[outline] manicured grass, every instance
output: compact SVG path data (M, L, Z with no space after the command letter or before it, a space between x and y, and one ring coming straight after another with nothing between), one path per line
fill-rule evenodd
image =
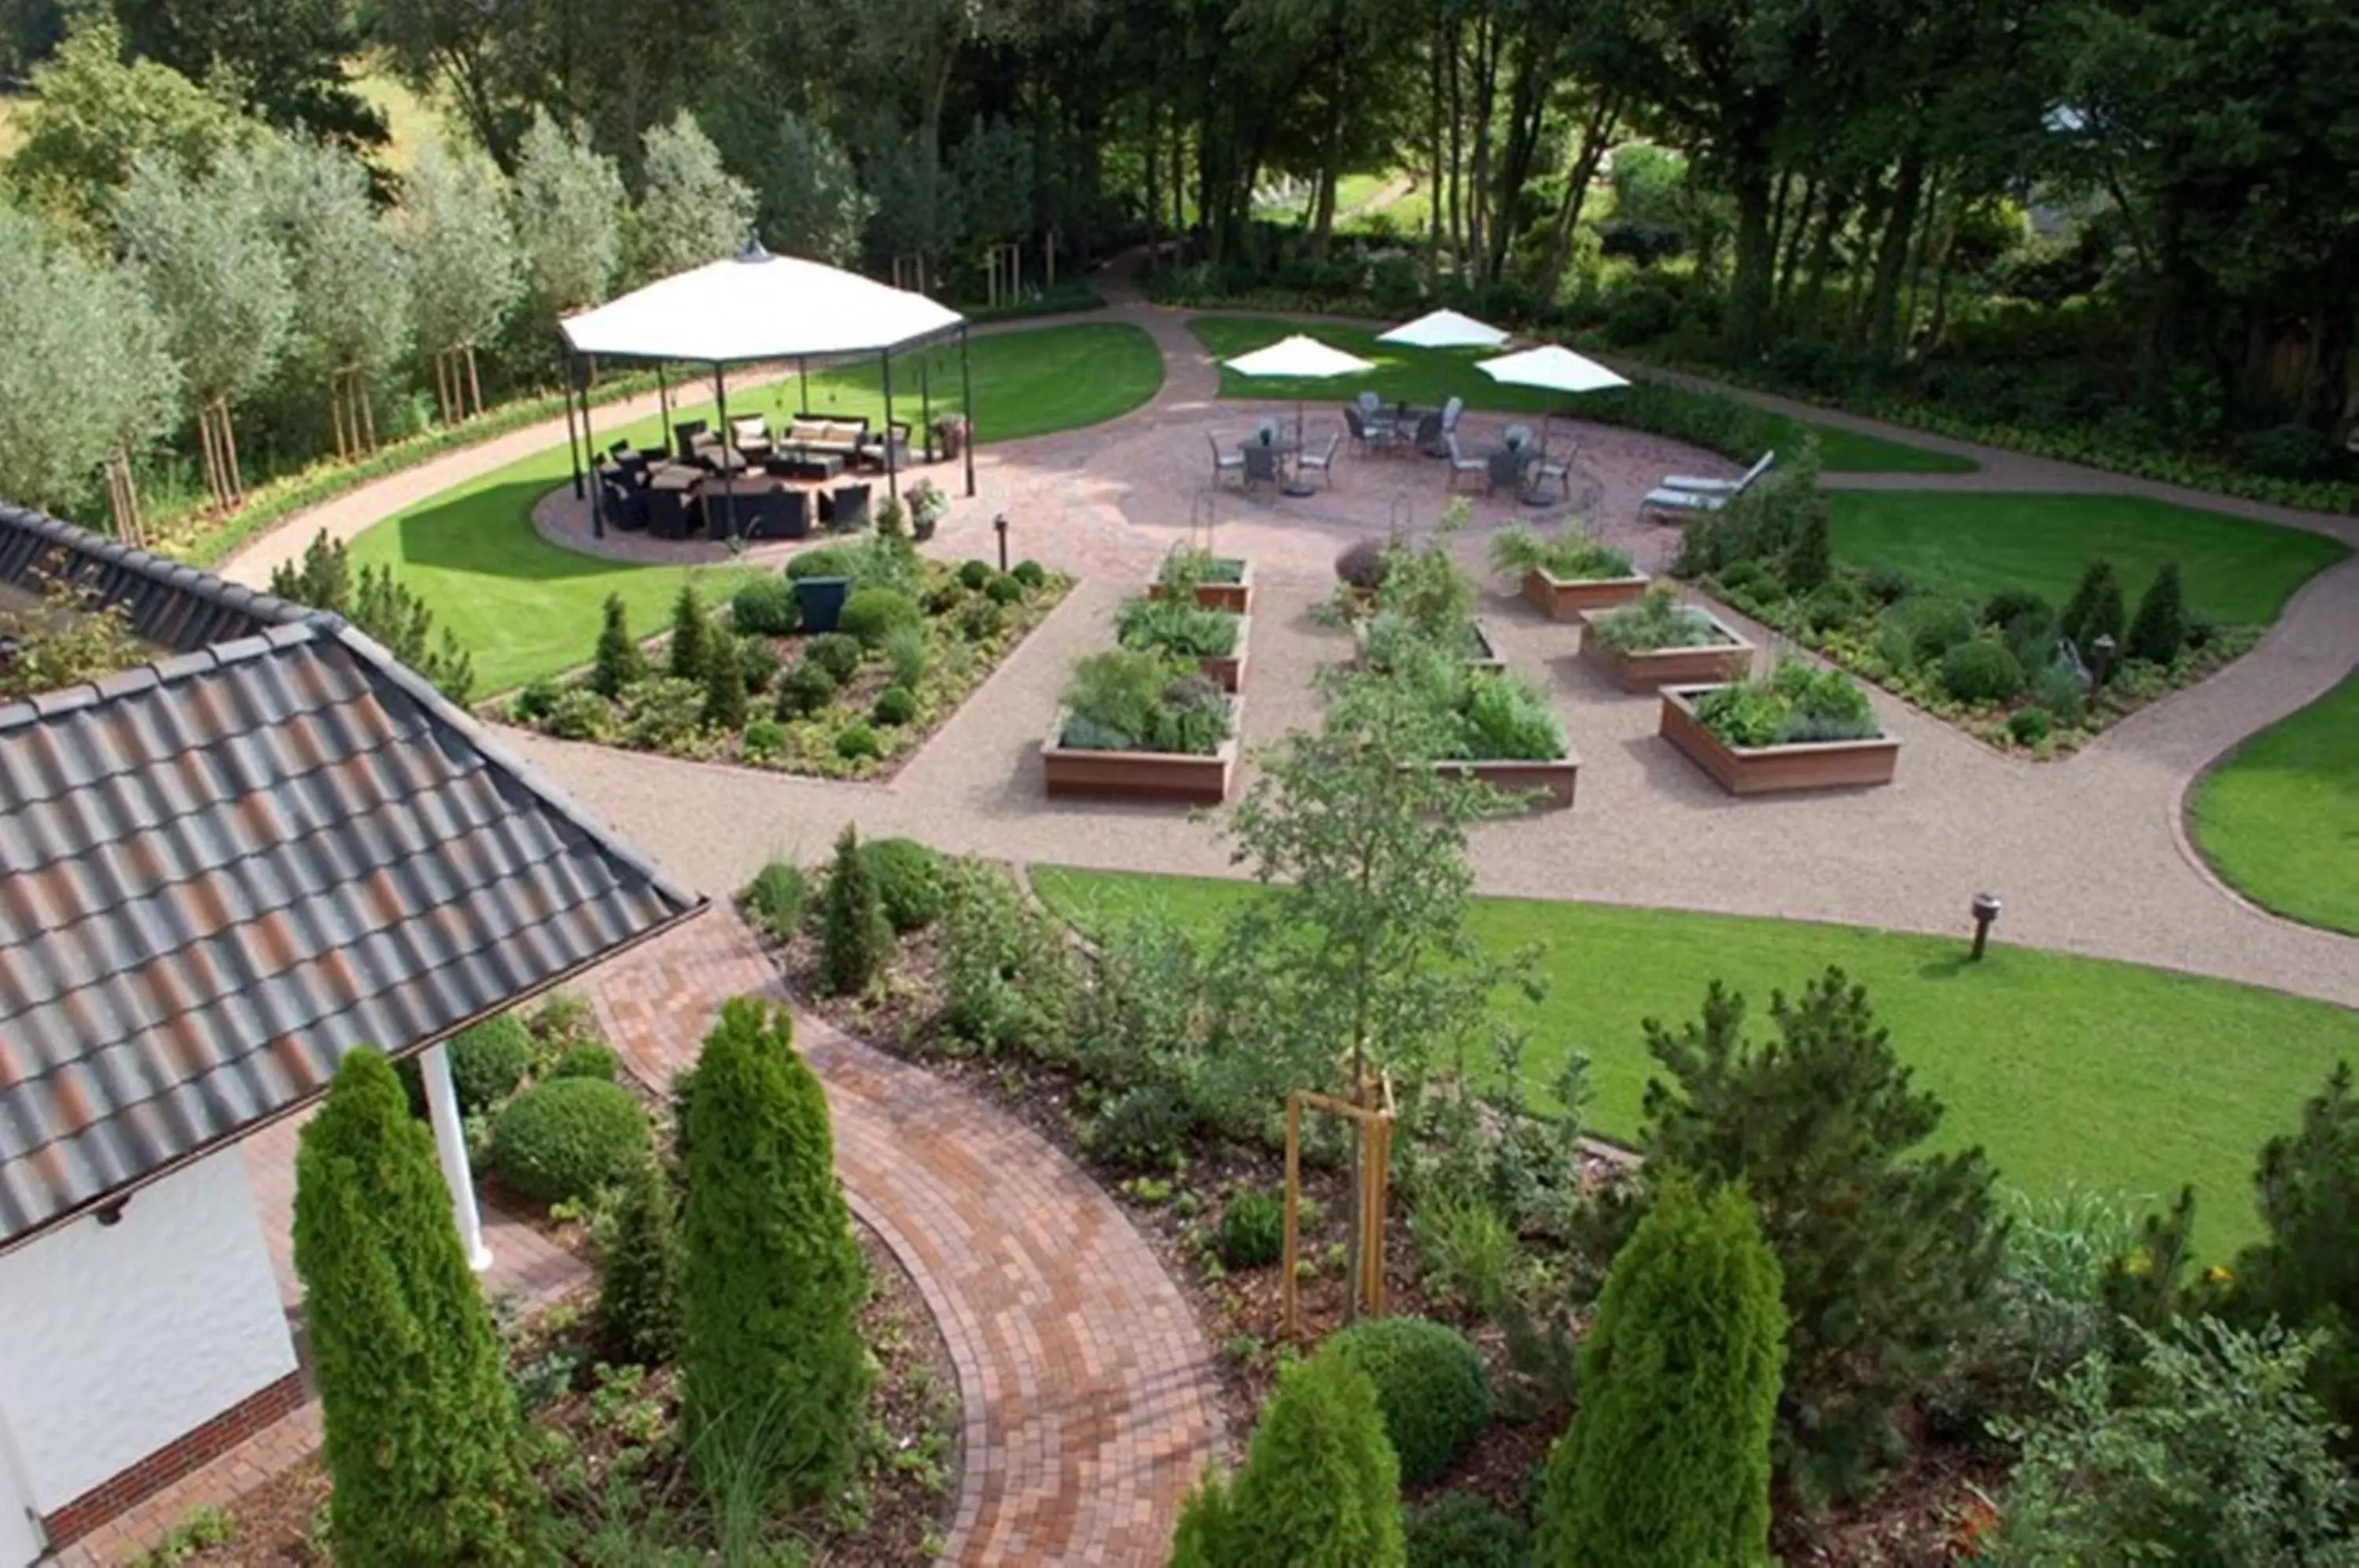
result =
M1918 582L1975 599L2007 586L2028 588L2061 606L2088 562L2101 557L2113 562L2132 607L2163 561L2180 561L2190 606L2224 624L2267 626L2301 583L2349 553L2340 542L2322 535L2134 496L1973 493L1837 491L1830 493L1832 539L1838 558L1855 565L1897 568Z
M1502 954L1539 942L1549 995L1533 1009L1527 1070L1544 1084L1567 1051L1589 1056L1595 1092L1588 1120L1603 1134L1628 1137L1639 1128L1643 1089L1658 1067L1643 1047L1642 1018L1680 1022L1695 1017L1709 980L1720 977L1752 1001L1756 1035L1766 1030L1770 990L1792 991L1832 964L1866 986L1900 1056L1947 1107L1941 1144L1983 1146L2005 1178L2039 1194L2078 1187L2161 1197L2191 1181L2200 1193L2200 1240L2207 1255L2223 1255L2258 1232L2250 1200L2253 1161L2266 1138L2290 1128L2339 1059L2359 1059L2359 1013L2254 987L1997 944L1980 965L1963 963L1964 942L1846 927L1553 902L1482 899L1474 926L1484 944ZM1034 883L1051 904L1086 927L1133 910L1159 909L1185 924L1207 930L1256 891L1246 884L1034 868Z
M622 593L637 630L656 631L690 569L632 566L592 559L549 544L530 526L531 506L571 473L566 450L559 445L413 506L361 535L353 547L356 562L390 565L473 655L479 693L489 694L588 661L600 626L601 604L610 593ZM978 432L984 441L1012 439L1096 422L1144 403L1160 385L1160 357L1145 332L1123 323L1091 323L976 337L971 346ZM864 366L810 377L813 409L882 418L877 368ZM799 387L792 379L730 399L731 414L791 412L799 404ZM954 409L958 382L956 350L938 351L929 372L937 413ZM602 449L622 435L643 446L662 440L658 420L628 425L593 424L593 438ZM896 415L916 422L915 364L896 359ZM747 573L740 569L704 569L708 600L727 595ZM709 405L675 407L675 420L715 418ZM953 487L955 469L944 464L933 476Z
M1298 331L1376 364L1378 369L1365 376L1326 381L1246 377L1223 367L1220 384L1223 397L1268 400L1300 398L1331 408L1370 389L1387 399L1435 407L1455 394L1472 408L1538 414L1552 408L1564 418L1579 418L1580 397L1499 385L1474 368L1492 350L1416 350L1376 342L1381 328L1258 317L1199 316L1190 320L1190 330L1218 359L1226 361ZM1819 426L1807 427L1820 441L1823 468L1831 472L1971 472L1977 466L1970 460ZM1777 441L1781 450L1799 445L1804 426L1765 413L1761 418L1789 432Z
M2254 736L2201 782L2192 800L2191 825L2196 842L2221 877L2256 903L2292 920L2359 935L2359 672L2316 702Z

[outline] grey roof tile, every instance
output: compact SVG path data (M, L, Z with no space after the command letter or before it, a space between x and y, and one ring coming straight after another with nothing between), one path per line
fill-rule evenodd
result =
M571 803L373 641L341 623L0 505L0 582L62 573L125 608L141 635L175 650L156 664L0 710L0 1248L10 1245L320 1094L346 1051L365 1042L400 1052L421 1047L692 912L701 902Z

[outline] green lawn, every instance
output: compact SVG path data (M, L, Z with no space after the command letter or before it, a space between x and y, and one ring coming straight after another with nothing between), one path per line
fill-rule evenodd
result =
M2299 585L2349 552L2329 537L2140 497L2016 494L1831 491L1832 539L1838 557L1854 565L1897 567L1915 580L1977 599L2008 585L2031 589L2061 606L2087 562L2101 556L2113 561L2132 607L2159 566L2168 560L2180 562L2190 605L2224 624L2268 625Z
M1495 952L1540 942L1549 994L1534 1012L1529 1068L1543 1083L1565 1051L1589 1056L1596 1092L1589 1120L1607 1136L1636 1132L1644 1086L1656 1068L1641 1040L1640 1020L1694 1017L1709 978L1721 977L1747 995L1763 1022L1771 988L1793 989L1832 963L1867 987L1901 1057L1948 1108L1943 1142L1982 1145L2006 1179L2037 1193L2082 1187L2161 1196L2191 1181L2201 1194L2201 1240L2208 1255L2221 1256L2256 1235L2249 1177L2261 1142L2297 1123L2299 1108L2340 1059L2359 1059L2359 1013L2277 993L2151 969L1995 945L1981 965L1962 963L1964 942L1846 927L1554 902L1480 900L1475 930ZM1034 883L1051 904L1084 925L1132 909L1158 908L1188 924L1208 927L1255 890L1244 884L1034 868Z
M591 559L549 544L530 527L530 506L570 474L567 452L559 445L411 507L364 532L353 545L355 562L391 565L473 655L478 691L490 694L588 660L599 626L600 607L609 593L622 593L639 629L655 631L689 569L637 567ZM971 344L977 427L982 441L1007 440L1099 422L1147 402L1160 385L1161 361L1149 336L1128 323L1093 323L979 336ZM882 416L877 369L864 366L811 376L811 401L817 409ZM731 397L731 413L792 411L798 392L791 377L779 387ZM955 347L938 354L930 375L937 413L955 408L958 376ZM603 448L623 434L644 445L660 439L657 419L631 425L593 424L594 440ZM896 414L916 422L915 365L896 359ZM744 572L706 570L712 596L731 593ZM675 419L713 419L709 405L676 408ZM936 477L950 484L953 471L946 467Z
M2221 877L2256 902L2289 919L2359 935L2359 672L2318 702L2254 736L2201 782L2192 802L2192 831L2197 843Z
M1422 350L1377 343L1383 329L1263 317L1198 316L1190 320L1190 330L1217 358L1226 361L1298 331L1376 364L1378 368L1368 376L1326 381L1245 377L1223 368L1220 374L1223 397L1259 399L1303 399L1325 405L1340 404L1364 390L1375 390L1383 397L1432 406L1455 394L1476 409L1538 413L1552 408L1571 418L1579 416L1579 397L1496 384L1473 367L1492 351ZM1830 472L1969 473L1977 466L1970 460L1821 426L1809 427L1820 442L1823 467ZM1803 426L1763 415L1791 432L1778 442L1782 448L1799 444Z

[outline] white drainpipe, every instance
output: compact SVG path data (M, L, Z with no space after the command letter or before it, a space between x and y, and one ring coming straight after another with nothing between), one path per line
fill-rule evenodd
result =
M452 1083L446 1045L438 1043L421 1054L421 1070L440 1163L450 1192L459 1234L471 1268L479 1273L488 1269L494 1258L484 1240L467 1155L461 1115Z

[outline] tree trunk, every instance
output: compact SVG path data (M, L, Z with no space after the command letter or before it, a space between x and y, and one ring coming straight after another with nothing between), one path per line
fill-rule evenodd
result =
M2354 328L2359 326L2359 307L2351 292L2322 301L2316 346L2311 357L2308 414L2310 424L2332 438L2343 437L2345 417L2353 398L2352 372Z
M1799 269L1804 245L1810 233L1810 223L1821 187L1816 178L1804 178L1800 202L1783 223L1783 250L1773 293L1773 316L1783 331L1790 321L1788 312Z
M1821 310L1836 239L1843 225L1852 201L1847 185L1830 190L1827 201L1821 212L1816 238L1813 243L1798 323L1801 331L1811 335L1821 335Z
M1586 199L1587 191L1614 128L1616 111L1611 99L1594 107L1582 128L1581 138L1573 151L1539 284L1543 299L1553 301L1560 292L1571 257L1572 238Z
M1732 171L1731 184L1737 209L1734 267L1729 293L1728 343L1738 355L1748 359L1760 353L1767 332L1776 254L1771 235L1772 179L1765 158L1748 158L1744 165Z
M1439 291L1444 217L1443 124L1445 104L1443 60L1447 36L1438 10L1436 31L1429 53L1430 121L1430 164L1427 284L1429 294Z
M1922 191L1925 159L1920 147L1912 144L1903 154L1876 259L1867 319L1870 348L1879 363L1893 361L1899 291L1904 278Z
M1495 186L1491 225L1491 244L1486 270L1494 281L1503 277L1515 237L1522 195L1530 179L1537 158L1549 78L1549 41L1527 38L1509 95L1509 115L1506 147Z
M1461 80L1462 47L1460 26L1453 20L1448 29L1449 44L1445 53L1447 73L1449 114L1449 219L1450 245L1454 261L1462 266L1465 232L1462 177L1463 159L1463 96Z

